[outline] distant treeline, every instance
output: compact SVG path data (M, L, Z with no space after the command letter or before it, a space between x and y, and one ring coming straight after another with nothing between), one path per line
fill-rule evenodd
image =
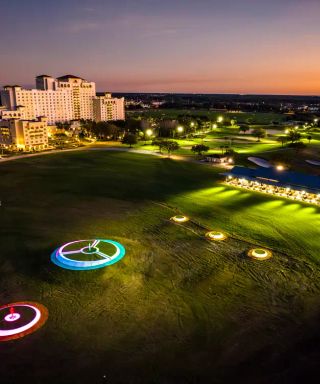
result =
M118 96L123 96L128 100L139 101L145 103L150 103L154 101L162 102L161 108L171 109L182 108L204 108L224 110L231 110L249 112L282 112L305 106L312 106L320 104L320 97L316 96L301 96L279 95L253 95L201 94L183 94L141 93L129 93L127 94L118 94ZM130 109L140 108L138 106L130 106Z

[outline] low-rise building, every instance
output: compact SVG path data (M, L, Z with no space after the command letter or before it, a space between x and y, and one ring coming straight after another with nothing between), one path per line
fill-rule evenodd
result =
M229 185L259 192L266 193L277 196L312 204L320 205L320 177L318 176L304 174L299 172L295 172L274 168L264 168L260 167L255 169L240 166L236 166L228 172L224 174L227 178L226 181Z
M206 161L216 163L222 164L223 163L229 163L229 164L233 163L233 160L231 156L224 155L220 154L209 154L211 155L206 155Z
M0 145L13 149L19 149L27 151L38 150L42 150L48 148L48 133L47 118L43 117L39 117L38 119L32 120L21 120L17 119L3 120L0 121Z

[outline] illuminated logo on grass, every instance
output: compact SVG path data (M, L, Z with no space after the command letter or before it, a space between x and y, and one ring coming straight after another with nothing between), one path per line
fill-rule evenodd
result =
M96 239L91 240L80 240L67 243L62 246L53 252L51 256L52 262L61 267L72 270L88 270L102 268L117 262L125 255L125 248L119 243L112 240Z
M36 331L38 329L45 323L48 317L48 312L46 308L40 304L31 302L19 302L15 303L9 304L0 307L0 341L8 341L21 338Z

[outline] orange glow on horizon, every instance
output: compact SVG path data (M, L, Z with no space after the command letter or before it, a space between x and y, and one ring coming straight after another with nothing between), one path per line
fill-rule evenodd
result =
M299 95L320 95L320 71L314 71L313 73L279 74L276 73L272 74L247 73L242 76L233 76L230 73L230 79L226 75L217 79L213 77L201 78L193 78L187 75L183 78L180 74L175 77L171 76L158 78L149 76L143 77L139 80L138 76L134 78L129 77L125 80L107 82L97 79L97 86L102 89L107 86L114 91L127 92L155 92L184 93L199 93L262 94Z

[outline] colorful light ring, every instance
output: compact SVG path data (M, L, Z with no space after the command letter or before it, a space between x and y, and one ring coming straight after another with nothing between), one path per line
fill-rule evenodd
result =
M8 304L0 307L0 341L8 341L24 337L25 336L34 332L42 326L47 321L48 315L48 310L42 305L37 303L31 302L15 302L17 303ZM34 312L34 316L30 321L25 324L20 324L20 326L15 326L15 321L24 323L24 317L21 311L25 308L27 308ZM5 324L8 323L13 327L7 328L3 328L3 324ZM12 314L10 312L10 308L13 308L16 312Z
M216 241L222 241L226 239L227 239L227 235L222 232L218 231L211 231L207 233L206 236L208 239Z
M113 240L97 239L91 240L79 240L67 243L54 251L51 256L52 262L61 267L72 270L89 270L101 268L108 266L117 262L124 257L126 251L124 247L119 243ZM111 244L116 248L115 253L111 255L103 252L98 248L99 244ZM96 255L102 259L98 260L80 260L72 259L67 256L72 254L74 256L78 255L82 257L85 255ZM75 244L79 248L75 250L68 250L68 248L73 248Z
M172 216L170 220L175 221L173 222L181 223L186 222L190 220L189 217L181 215L177 215L173 217Z
M260 248L257 248L249 250L248 255L250 257L257 260L264 260L268 259L272 257L272 252L266 249Z

